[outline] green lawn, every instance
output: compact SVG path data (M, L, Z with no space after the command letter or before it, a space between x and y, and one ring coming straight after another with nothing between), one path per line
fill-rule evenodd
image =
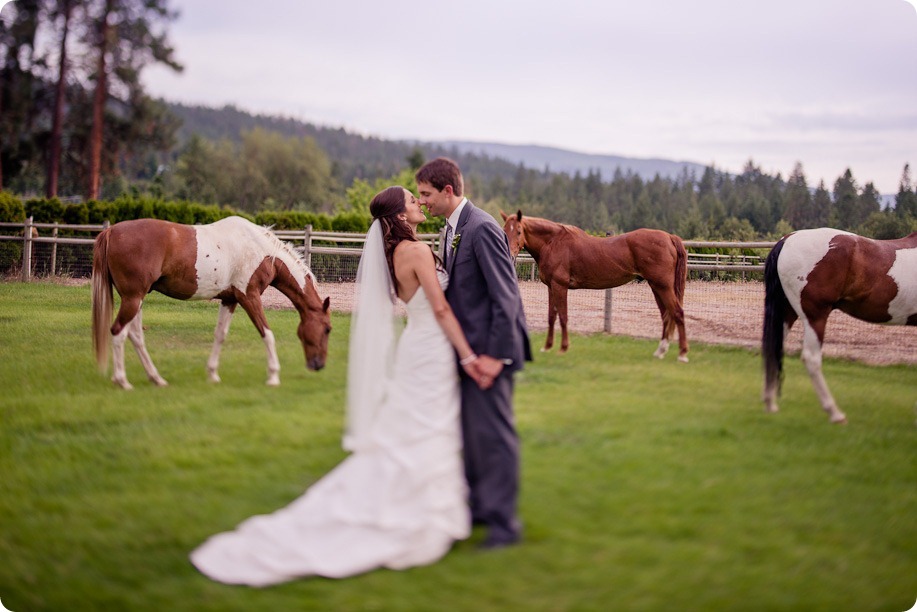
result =
M296 312L269 311L282 365L280 388L266 388L264 347L244 313L239 311L223 353L220 385L207 384L205 368L218 308L212 304L173 301L154 293L143 312L148 347L169 388L149 384L131 348L127 353L128 375L136 390L121 392L96 370L90 339L89 288L40 283L0 283L0 601L12 612L79 610L872 610L907 611L917 598L917 371L912 366L873 367L826 359L825 375L850 424L829 425L797 356L788 358L781 412L771 416L762 411L760 357L746 350L693 344L690 364L651 358L656 342L598 335L577 337L569 355L540 354L518 379L516 409L523 446L522 514L527 538L519 547L488 553L476 551L480 530L436 565L399 572L383 570L341 581L312 578L262 590L220 585L201 577L187 561L187 553L211 534L231 528L246 517L282 507L343 458L339 443L343 419L348 317L335 315L327 369L308 373L295 334Z

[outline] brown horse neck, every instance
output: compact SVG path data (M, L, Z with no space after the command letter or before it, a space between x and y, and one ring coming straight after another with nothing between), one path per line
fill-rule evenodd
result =
M283 262L275 260L275 269L274 278L269 284L286 296L300 313L310 310L322 310L322 300L318 294L314 279L307 274L305 280L304 285L300 286L296 279Z
M523 220L523 227L525 247L537 262L539 256L542 250L553 241L569 234L569 226L549 221L545 219L528 217Z

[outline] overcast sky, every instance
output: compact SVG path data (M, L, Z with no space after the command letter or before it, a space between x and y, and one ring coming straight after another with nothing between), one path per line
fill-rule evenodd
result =
M917 181L917 9L905 0L571 0L465 0L448 3L426 0L170 0L181 16L168 28L183 74L154 67L143 74L149 91L170 101L216 106L232 104L251 112L277 114L382 138L430 141L452 139L553 146L582 152L699 162L737 173L750 158L766 172L788 176L798 160L813 188L823 178L828 188L849 167L861 187L871 180L882 193L896 193L905 162L913 164Z

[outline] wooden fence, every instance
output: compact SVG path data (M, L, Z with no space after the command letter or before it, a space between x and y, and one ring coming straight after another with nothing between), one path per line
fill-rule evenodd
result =
M686 293L685 309L689 338L703 342L738 345L754 348L760 345L763 298L763 261L774 242L729 242L687 241L689 281ZM37 275L82 278L90 276L93 238L108 224L90 225L41 224L30 221L23 223L0 223L0 274L28 281ZM571 332L621 334L635 337L658 338L660 330L659 315L647 284L638 282L607 290L575 290L567 296ZM274 232L282 239L294 244L318 278L323 293L331 296L336 312L349 312L353 305L353 282L365 239L365 234L314 231L309 227L299 230L279 230ZM825 354L876 363L917 363L913 328L870 325L836 310L832 315ZM523 252L515 263L528 323L533 330L547 329L547 288L538 281L537 267L531 257ZM264 302L270 307L289 307L288 303L269 289ZM801 343L801 326L795 325L787 340L789 352ZM439 253L443 243L441 234L425 234L420 237Z
M51 244L50 265L50 275L57 274L57 244L93 245L94 236L81 237L70 235L76 233L97 234L109 226L109 222L93 225L72 225L53 223L34 223L31 217L22 223L0 222L0 241L14 241L22 244L21 265L21 277L25 283L32 277L34 244ZM751 249L771 249L775 243L767 242L684 241L685 246L688 250L688 270L695 272L738 272L742 273L763 272L765 255L750 255L723 251L743 251ZM301 230L276 230L275 234L283 240L295 243L303 243L300 249L307 263L311 268L313 255L360 256L365 238L363 233L323 232L313 231L311 225ZM531 281L537 279L537 269L532 258L527 253L520 253L517 265L525 269ZM438 234L420 234L421 240L429 244L442 256L442 232ZM715 253L692 252L692 249L717 249ZM61 232L66 232L68 236L60 236Z

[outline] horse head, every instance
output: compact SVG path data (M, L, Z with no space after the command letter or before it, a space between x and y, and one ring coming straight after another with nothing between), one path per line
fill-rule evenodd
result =
M515 260L519 253L525 246L525 237L522 219L522 213L519 209L515 215L507 215L500 210L500 213L505 222L503 228L508 240L511 254Z
M325 366L328 348L328 341L332 327L330 313L330 296L321 301L314 279L310 274L302 291L306 294L306 306L299 311L301 320L297 329L297 334L303 346L307 369L319 371Z

